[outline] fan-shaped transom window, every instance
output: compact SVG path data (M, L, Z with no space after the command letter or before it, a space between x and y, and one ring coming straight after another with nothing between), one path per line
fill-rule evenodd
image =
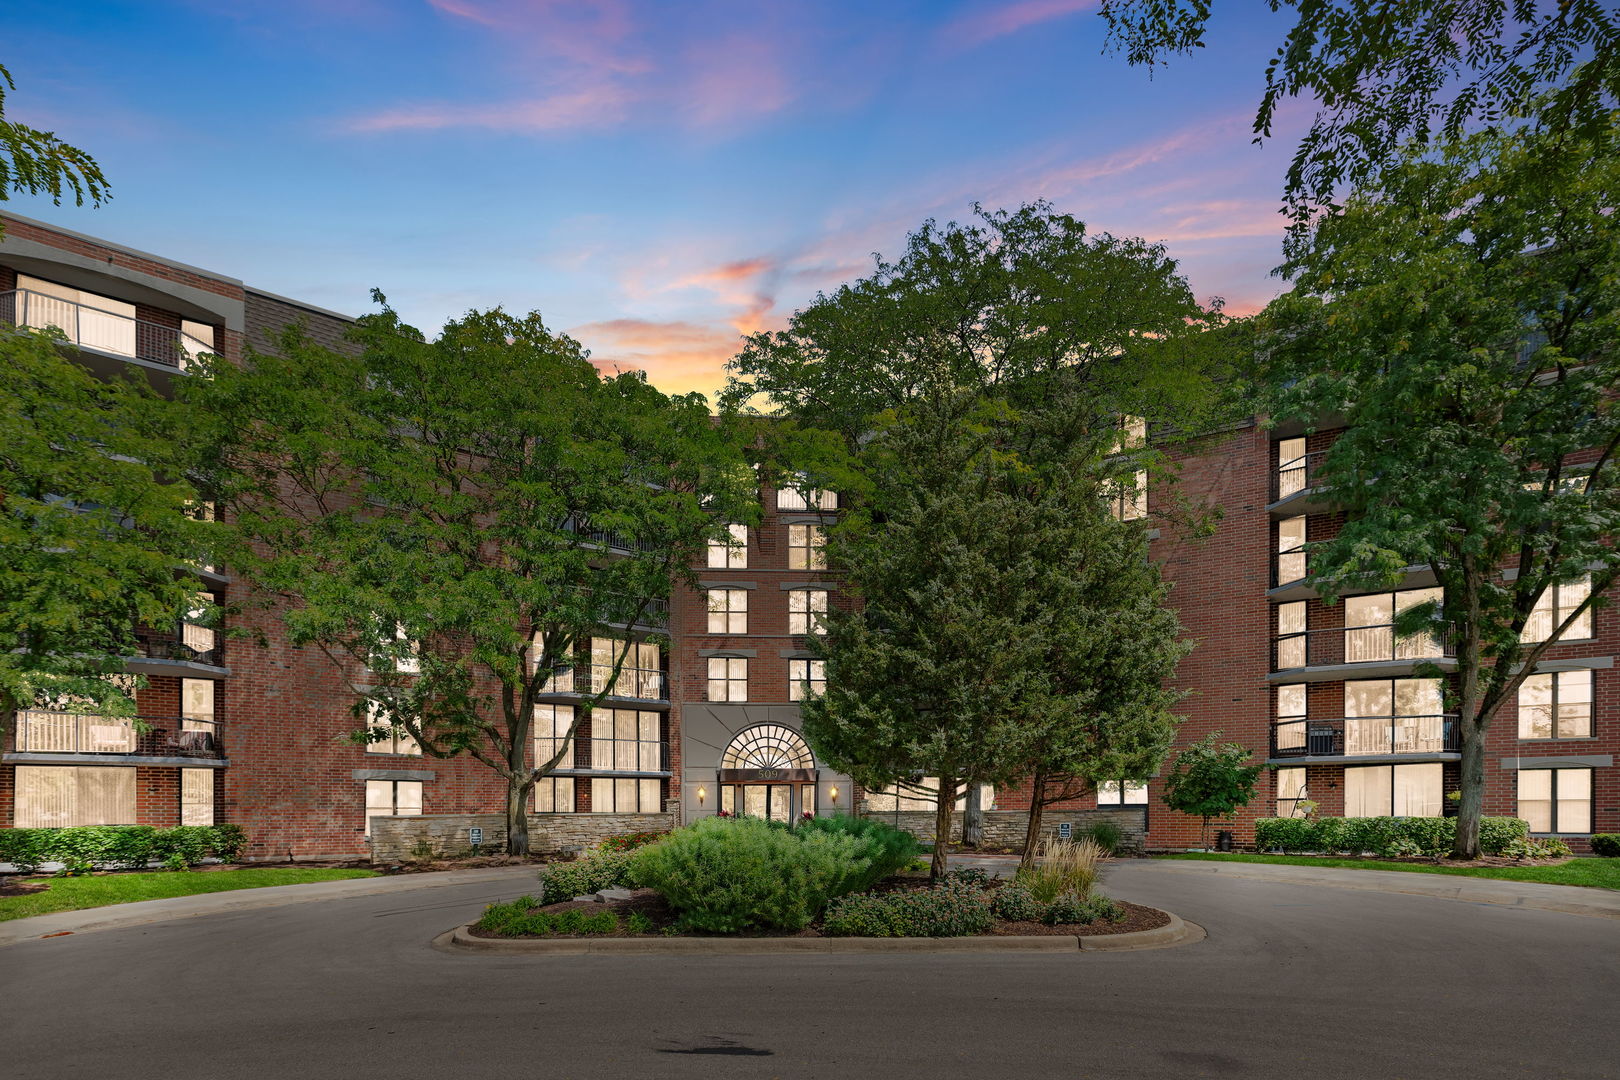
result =
M725 749L720 768L729 769L811 769L815 767L812 753L801 735L790 728L780 725L767 724L754 727L739 733Z

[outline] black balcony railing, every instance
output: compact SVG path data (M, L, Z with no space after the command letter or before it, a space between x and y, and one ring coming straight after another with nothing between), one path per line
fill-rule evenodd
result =
M565 755L556 768L601 772L670 772L669 743L661 740L598 738L586 735L575 738L571 753ZM564 740L557 738L540 738L535 740L534 752L536 765L543 764L557 752Z
M566 518L563 527L565 531L574 533L591 544L608 550L628 553L634 551L649 551L655 548L650 542L638 541L609 530L596 527L586 514L574 513Z
M54 710L33 709L17 712L14 748L17 752L127 755L216 759L223 757L218 721L183 717L115 717Z
M1454 644L1427 634L1396 638L1392 623L1360 627L1330 628L1282 635L1272 638L1272 671L1306 667L1361 663L1435 659L1455 656Z
M624 666L614 680L612 664L579 664L557 672L546 686L539 690L540 695L576 695L597 694L607 690L608 696L641 700L667 700L667 683L665 673L660 670Z
M1280 463L1273 476L1270 501L1274 502L1317 486L1317 475L1326 452L1317 451Z
M113 354L131 357L183 370L198 356L215 351L213 345L174 327L29 290L17 289L0 293L0 322L39 330L54 328L71 344Z
M1271 753L1273 757L1303 757L1390 756L1461 752L1456 714L1389 717L1350 717L1327 719L1307 718L1278 721L1272 728Z
M138 655L148 659L184 661L217 666L223 665L223 637L216 629L187 623L165 628L139 628L136 633Z

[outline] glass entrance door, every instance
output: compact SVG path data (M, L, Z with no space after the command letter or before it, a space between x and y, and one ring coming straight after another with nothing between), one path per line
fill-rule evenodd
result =
M815 785L811 784L771 783L729 784L721 786L721 809L728 813L791 823L807 811L813 814Z

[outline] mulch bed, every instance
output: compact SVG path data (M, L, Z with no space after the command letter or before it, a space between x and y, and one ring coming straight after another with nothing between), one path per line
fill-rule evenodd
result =
M1123 901L1116 901L1127 913L1126 919L1118 922L1101 920L1088 924L1068 924L1050 925L1039 922L1015 922L998 920L984 936L1090 936L1120 934L1159 928L1169 923L1171 917L1163 911ZM674 924L678 916L660 893L650 889L636 889L629 899L604 902L570 900L530 909L550 914L579 909L592 914L607 911L615 913L622 922L632 913L640 913L651 921L658 932ZM878 883L872 892L891 892L927 887L927 874L906 874L892 877ZM775 931L753 931L732 935L683 934L679 936L711 936L760 938L779 937L815 938L823 936L817 926L813 925L795 932ZM516 938L570 939L575 938L622 938L644 936L630 933L622 928L611 934L583 935L572 934L520 935ZM467 931L474 937L494 939L514 939L509 936L482 929L475 924Z

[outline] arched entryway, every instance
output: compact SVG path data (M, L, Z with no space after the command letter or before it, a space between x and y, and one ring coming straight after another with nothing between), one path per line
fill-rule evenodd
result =
M741 731L729 743L722 756L717 778L720 795L720 809L724 812L791 822L804 814L816 812L817 771L812 753L802 736L791 728L777 724L761 724Z

